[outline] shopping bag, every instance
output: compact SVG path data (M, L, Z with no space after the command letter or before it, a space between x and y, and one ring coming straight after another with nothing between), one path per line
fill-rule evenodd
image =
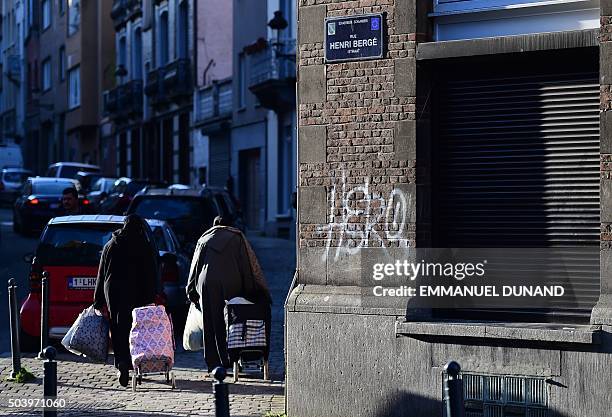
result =
M201 312L197 308L195 304L191 303L185 325L183 336L183 349L190 351L198 351L203 349L203 317Z
M81 312L66 334L62 339L61 343L64 347L66 349L72 353L81 357L82 353L74 349L73 348L70 344L71 339L80 320L81 320L83 313Z
M132 362L135 369L140 369L141 373L158 372L172 369L174 361L174 338L172 325L169 317L165 310L164 306L147 306L134 309L132 312L132 326L129 339Z
M74 350L95 361L106 362L108 353L109 331L109 324L105 317L96 314L93 306L90 306L81 313L81 315L75 324L69 344L71 350Z

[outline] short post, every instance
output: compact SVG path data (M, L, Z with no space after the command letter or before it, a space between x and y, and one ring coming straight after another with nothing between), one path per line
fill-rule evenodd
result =
M43 417L57 417L57 408L54 406L57 395L57 363L55 360L57 353L56 349L52 347L46 347L43 352L45 358L44 365L43 388L44 402Z
M11 278L8 282L9 312L10 319L11 341L12 365L12 370L10 376L13 380L21 370L21 357L19 335L19 313L17 307L16 291L17 285L16 287L15 279Z
M40 345L40 350L38 355L38 359L45 360L44 351L48 344L48 327L49 305L49 275L47 271L42 272L41 295L41 322Z
M459 375L461 368L457 362L453 361L447 363L444 369L446 373L446 376L444 382L444 398L446 406L446 417L464 417L465 415L463 392L463 382Z
M218 367L213 370L213 377L217 380L213 382L213 392L215 400L215 417L230 417L229 404L229 395L228 384L223 382L227 375L224 367Z

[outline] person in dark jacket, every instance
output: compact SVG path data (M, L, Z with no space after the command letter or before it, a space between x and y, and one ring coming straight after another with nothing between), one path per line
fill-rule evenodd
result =
M129 337L132 324L132 309L153 303L157 292L158 272L157 255L147 232L148 226L140 216L133 214L125 218L123 227L113 233L111 240L104 246L100 262L94 297L94 308L99 311L107 306L110 322L110 329L115 361L115 365L119 370L119 381L122 386L127 386L129 378L129 370L131 366L131 359L129 347Z
M189 299L198 306L203 315L204 353L209 373L218 366L230 367L229 361L224 313L225 301L239 296L244 297L253 302L271 302L270 294L254 254L240 230L225 226L222 218L217 217L212 228L205 232L198 241L192 262L186 290ZM258 271L257 278L254 271Z

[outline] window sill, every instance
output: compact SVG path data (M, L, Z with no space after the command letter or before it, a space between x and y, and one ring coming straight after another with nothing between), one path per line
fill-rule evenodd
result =
M520 340L530 342L540 342L566 344L599 345L601 341L600 336L601 330L600 326L526 323L480 322L450 322L446 321L434 322L408 322L396 321L396 336L459 338L500 339Z

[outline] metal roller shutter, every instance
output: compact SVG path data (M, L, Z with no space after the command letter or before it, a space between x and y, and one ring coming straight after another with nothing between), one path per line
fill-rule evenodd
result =
M599 85L597 72L573 72L561 74L524 74L520 76L502 76L492 71L497 76L477 78L469 76L438 80L437 130L434 154L435 158L434 189L435 245L441 247L554 247L599 246L600 231L599 180ZM553 307L549 314L561 316L588 316L599 295L599 255L593 255L591 259L573 256L568 248L567 266L576 280L575 286L580 306L571 310L560 304Z
M210 163L209 174L209 185L222 187L225 186L230 172L230 151L228 138L224 136L210 136L210 145L209 152L210 158L209 165Z

